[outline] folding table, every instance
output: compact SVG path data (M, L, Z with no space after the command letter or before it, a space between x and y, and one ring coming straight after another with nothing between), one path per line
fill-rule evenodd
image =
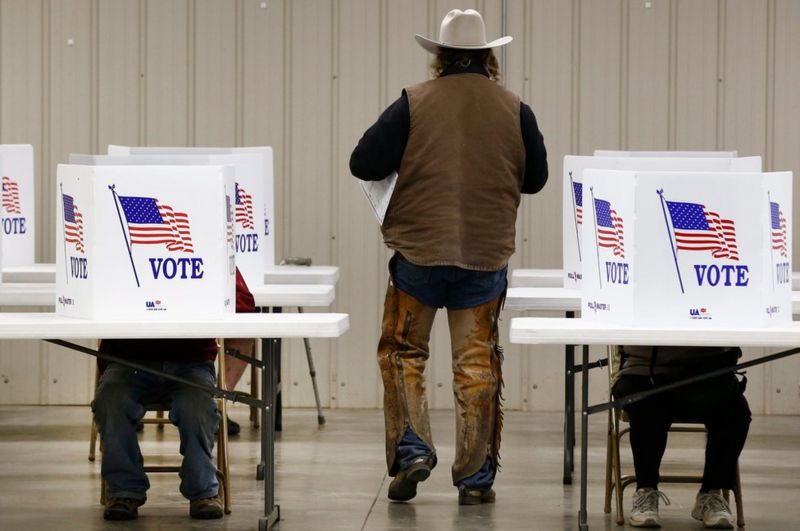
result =
M580 492L579 531L588 530L586 501L587 497L588 431L588 415L608 410L612 407L621 407L660 392L718 375L800 353L800 321L791 323L785 326L757 329L730 328L708 329L668 327L626 327L593 322L586 322L582 319L548 318L514 318L511 323L510 342L520 344L583 344L581 369L584 373L582 380ZM791 348L786 351L742 363L737 366L708 373L645 392L631 395L622 399L590 406L588 402L589 380L585 372L590 368L588 345L652 345L768 347ZM795 293L795 312L800 311L800 297Z
M268 338L339 337L349 329L349 317L345 314L236 314L220 319L199 319L165 322L135 319L127 320L88 320L65 317L50 313L2 313L0 317L0 339L39 339L95 356L97 351L63 340L95 338L125 339L148 338L198 338L213 337L246 338L255 337ZM257 400L235 391L228 391L187 382L191 385L202 387L215 396L259 407L262 411L261 465L264 469L264 516L259 519L259 530L268 530L280 517L280 508L275 504L274 437L274 407L276 376L271 363L262 363L262 400ZM266 339L267 347L264 357L272 357L271 339ZM102 354L107 358L131 365L128 361ZM136 367L147 372L157 372L144 367ZM158 374L163 377L179 380L168 375Z

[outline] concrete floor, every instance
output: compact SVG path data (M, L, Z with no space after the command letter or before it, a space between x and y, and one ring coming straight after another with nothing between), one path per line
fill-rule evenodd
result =
M496 482L497 504L459 508L455 490L450 483L449 465L453 457L453 428L452 411L433 412L433 430L441 463L411 503L397 504L387 502L383 451L382 412L375 410L326 410L327 424L318 428L315 411L296 409L284 411L284 430L277 445L277 498L283 518L276 528L281 531L298 530L548 530L576 530L579 495L577 476L574 487L561 485L561 414L508 412L503 436L502 469ZM176 475L152 474L149 499L136 522L104 523L99 502L99 463L87 462L89 415L87 407L6 407L0 408L0 530L52 530L82 529L157 530L256 529L263 505L263 489L253 476L259 452L256 432L247 426L240 437L231 440L234 512L220 521L195 522L188 518L188 503L179 495ZM800 417L756 417L741 462L747 528L751 531L800 529ZM605 415L594 415L590 426L589 523L591 529L618 530L611 516L603 514L605 446ZM703 529L689 517L697 486L662 484L673 504L660 510L665 529ZM674 435L662 471L681 469L681 463L701 463L703 440L696 435ZM157 455L166 447L177 456L176 431L170 427L161 435L154 426L147 426L142 441L144 456ZM243 422L247 411L237 407L232 417ZM626 490L626 510L633 491Z

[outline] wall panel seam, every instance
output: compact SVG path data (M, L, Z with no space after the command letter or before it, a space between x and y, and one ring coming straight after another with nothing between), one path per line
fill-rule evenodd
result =
M187 105L187 121L186 125L187 131L186 138L188 146L196 146L196 130L195 132L196 121L195 117L196 111L196 31L197 24L196 9L195 0L189 0L187 7L187 77L186 81Z
M340 145L339 137L340 113L340 84L339 79L340 75L341 43L339 38L341 31L341 0L334 0L332 7L330 57L332 74L328 81L330 88L330 123L331 145L329 163L332 182L332 191L339 191L341 178L337 166L337 161ZM338 251L343 239L334 237L339 233L339 225L338 193L331 193L326 200L330 202L329 217L329 225L334 233L328 236L332 239L329 258L332 263L339 263L333 259L340 255ZM342 401L339 393L340 387L337 383L338 375L338 342L331 342L330 355L328 370L328 382L330 383L331 407L339 408Z
M50 161L51 130L50 101L51 94L50 73L51 52L50 47L51 40L50 36L51 26L50 21L51 9L50 0L44 0L41 11L42 15L42 96L42 163L40 168L39 181L44 190L45 175L49 173ZM47 350L43 342L38 342L40 374L39 399L40 404L49 404L49 368ZM41 233L38 236L40 251L39 256L43 259L46 255L43 249L45 240ZM43 223L39 223L40 228Z
M580 51L581 41L580 35L581 15L581 4L580 0L573 0L572 4L571 31L572 50L571 53L572 58L571 79L571 118L570 153L580 153L580 91L581 69L581 55Z
M147 0L139 0L138 20L139 36L138 59L138 98L139 102L138 123L138 139L139 145L147 145L146 125L147 123L147 93L146 86L148 78L147 65L147 51L148 38L147 15Z
M280 177L283 181L283 196L282 200L283 212L283 218L281 223L283 256L288 256L290 249L288 222L291 218L292 192L291 181L290 177L293 163L292 159L293 145L292 108L293 103L292 82L292 58L293 48L292 44L293 38L293 13L292 2L286 1L284 5L284 26L285 30L284 37L284 59L283 63L284 73L284 120L284 174Z
M764 141L765 169L768 171L774 171L775 165L775 106L776 72L776 0L768 0L767 7L767 37L766 56L765 125L765 137Z
M725 83L724 77L725 69L726 35L726 13L725 0L718 0L717 19L717 62L716 105L716 144L715 149L719 150L724 148L725 140L723 137L725 121L724 117L726 100L724 87Z
M100 83L99 62L99 41L100 9L99 0L92 0L90 6L90 48L89 52L90 70L90 122L89 126L90 140L90 148L94 154L98 152L99 138L99 123L100 119L99 102L99 87Z
M677 4L678 0L670 0L669 8L668 65L668 119L667 148L675 151L677 143L677 95L678 49L678 22Z
M244 61L245 48L244 45L244 9L243 0L236 0L235 25L235 32L234 36L235 42L235 120L234 145L239 146L243 145L244 139L244 86L245 82Z
M629 97L630 69L630 52L629 48L630 38L630 14L631 4L627 2L619 1L620 21L620 38L619 45L620 63L619 86L619 134L618 145L623 149L628 149L629 143L628 135Z

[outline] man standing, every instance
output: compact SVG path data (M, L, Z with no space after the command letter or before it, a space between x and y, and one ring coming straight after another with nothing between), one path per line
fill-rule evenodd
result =
M497 470L501 427L502 350L498 343L497 323L506 288L507 262L514 251L516 215L521 193L537 193L547 181L546 150L532 110L499 84L499 67L492 49L512 41L508 36L486 43L484 20L476 10L452 10L443 18L438 41L416 35L417 42L434 55L432 80L408 87L365 133L352 154L349 169L359 179L377 181L396 171L399 175L382 227L385 244L396 251L389 265L391 277L386 296L378 359L383 379L387 463L392 480L388 498L401 502L415 497L418 482L426 480L437 461L430 429L423 372L429 353L429 336L437 308L447 307L452 348L456 415L456 454L452 469L453 484L459 488L459 504L468 505L494 502L492 487Z

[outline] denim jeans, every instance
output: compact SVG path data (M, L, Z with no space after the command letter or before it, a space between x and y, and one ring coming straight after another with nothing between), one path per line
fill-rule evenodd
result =
M416 266L397 253L390 263L390 269L397 287L412 296L425 305L438 308L444 307L457 310L478 306L497 298L506 288L507 266L497 271L479 271L469 270L454 266Z
M149 482L143 470L143 460L136 435L136 424L145 414L145 404L164 403L169 409L169 420L178 427L180 438L180 452L184 456L180 472L180 491L189 501L217 496L218 484L212 451L220 419L215 400L205 391L132 369L112 361L101 376L92 405L95 419L104 444L101 473L108 486L108 497L129 498L145 502ZM163 362L139 362L163 372L209 386L217 384L213 362L189 363Z

